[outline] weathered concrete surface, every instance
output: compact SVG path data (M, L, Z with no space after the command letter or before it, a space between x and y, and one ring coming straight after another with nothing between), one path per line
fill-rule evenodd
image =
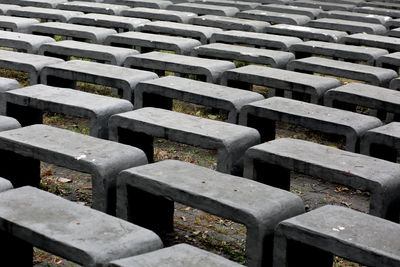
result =
M28 33L31 26L36 25L34 24L39 24L39 21L35 19L28 18L24 18L8 16L4 16L0 15L0 28L7 29L8 29L14 32Z
M260 6L262 4L255 1L235 1L215 0L195 0L192 2L199 3L208 5L225 6L234 7L239 9L240 11L247 10L255 9Z
M10 117L0 115L0 131L7 131L13 129L20 128L21 126L19 122L15 119Z
M152 8L144 8L136 7L138 8L133 8L125 10L121 12L121 16L130 17L142 18L152 20L157 20L177 22L184 23L188 23L193 18L197 17L197 14L190 12L186 12L167 10L160 9L160 10Z
M171 10L188 12L192 12L195 13L199 15L208 15L227 16L231 17L235 16L235 14L239 12L239 9L234 7L226 6L208 5L196 3L183 3L179 4L169 5L166 9Z
M42 36L38 36L30 34L19 33L15 32L4 31L0 31L0 47L7 47L12 48L18 50L22 50L28 53L33 54L37 54L40 46L47 43L56 42L53 38Z
M169 6L173 4L171 1L163 0L107 0L110 2L115 3L119 5L124 4L122 5L126 5L130 7L139 7L157 9L165 9Z
M343 20L355 21L362 22L379 24L383 25L387 25L392 19L390 16L374 15L362 13L352 12L346 11L332 10L334 11L322 12L319 16L319 18L331 18Z
M210 15L202 15L204 16L195 17L190 20L190 23L197 25L220 28L224 30L235 30L242 31L259 32L263 32L266 27L270 25L268 22L251 20L242 19L233 17L220 16Z
M281 220L304 212L304 205L299 197L291 193L246 179L243 179L184 162L172 160L168 160L123 171L118 178L118 203L117 214L120 218L136 221L136 217L143 215L135 206L139 205L145 208L154 208L158 210L143 221L143 227L156 228L167 228L171 226L172 221L169 216L173 211L173 204L171 209L171 200L244 224L247 228L246 247L246 266L266 266L271 264L271 240L275 226ZM134 196L131 192L142 192L146 192L150 195L144 200ZM161 221L167 224L158 227L153 224Z
M12 16L22 17L35 18L39 18L42 20L50 21L68 22L72 17L81 15L83 14L82 12L72 11L68 11L60 10L52 8L45 8L28 6L26 7L21 7L17 9L10 9L7 13L7 15Z
M294 6L288 5L271 4L267 5L263 5L256 8L262 10L285 13L292 14L304 15L309 17L310 19L314 19L318 17L321 14L322 10L318 8L311 8Z
M400 40L399 38L377 35L360 33L358 34L354 34L347 36L342 39L342 42L346 44L352 44L362 46L364 46L382 48L387 50L390 52L395 52L400 51Z
M10 10L16 10L22 8L18 5L10 4L0 4L0 15L6 15L6 13Z
M339 3L338 1L332 2L318 1L302 0L300 1L294 1L290 3L291 5L296 6L312 8L319 8L325 11L334 10L351 11L357 6L353 4L351 4Z
M52 253L86 266L107 266L110 261L151 251L162 247L162 242L156 234L146 229L81 205L63 199L50 193L31 187L24 187L0 193L0 212L1 230L8 234L8 244L2 247L3 255L18 256L18 263L32 261L32 247L35 246ZM12 256L13 260L5 259L9 263L15 262L16 258Z
M18 4L24 6L28 6L44 8L50 8L55 9L58 4L66 2L68 0L17 0ZM16 0L11 0L14 1Z
M310 21L311 20L308 16L295 14L291 14L279 12L274 12L262 10L246 10L248 11L243 11L236 14L237 17L245 19L251 19L255 20L266 21L270 23L281 23L293 25L304 25Z
M356 12L365 13L367 14L387 16L394 18L400 18L400 10L390 9L381 8L367 7L357 7L352 11Z
M323 18L321 19L313 20L308 23L307 22L307 26L318 28L328 29L332 30L345 31L351 33L362 33L382 35L386 33L387 29L383 25L354 21L347 20L328 18Z
M89 2L77 1L71 1L73 2L69 2L61 3L57 5L57 9L65 10L76 11L87 13L96 13L101 14L116 15L120 15L121 11L129 8L129 6L125 5L116 5L104 3Z
M20 86L17 80L6 78L0 78L0 115L5 115L6 109L6 102L5 104L4 94L6 91L16 89L20 87Z

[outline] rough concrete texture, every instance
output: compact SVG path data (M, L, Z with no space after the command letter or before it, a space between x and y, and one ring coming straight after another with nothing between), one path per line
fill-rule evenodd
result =
M179 4L169 5L166 9L171 10L188 12L192 12L195 13L199 15L208 15L227 16L232 17L236 15L239 11L239 9L234 7L226 6L221 6L204 4L196 3L183 3Z
M307 128L330 134L342 135L346 137L346 150L354 152L358 150L358 144L360 136L367 130L381 126L382 122L377 118L348 111L336 109L285 98L277 97L274 97L251 103L243 107L239 119L239 124L266 131L265 135L262 134L262 141L274 139L275 133L275 127L267 128L268 124L275 123L275 121L280 121L296 125L300 125ZM255 117L262 118L269 122L261 125L254 123L250 117Z
M10 117L0 115L0 131L6 131L14 129L19 128L21 127L20 123L15 119Z
M262 66L250 65L248 66L242 67L226 71L223 75L221 81L222 85L232 86L239 85L243 89L251 89L253 84L256 85L265 86L269 87L270 91L274 90L285 90L307 94L311 96L311 103L322 103L322 97L327 90L340 86L341 84L339 80L332 78L300 73L291 71L275 69L276 68L269 68ZM271 91L270 94L272 96Z
M398 10L400 9L400 4L397 2L389 2L385 3L373 2L364 2L359 5L361 6L367 6L377 8L382 8Z
M383 55L377 59L376 64L376 66L386 68L392 69L396 71L396 73L399 69L400 65L400 52L394 52L396 53L386 54L388 55Z
M308 23L307 26L318 28L334 30L343 31L350 33L363 33L383 35L387 32L387 28L382 25L355 21L344 20L329 18L323 18L321 19L313 20Z
M152 20L157 20L177 22L184 23L189 23L189 21L193 18L197 17L197 14L196 14L192 12L185 12L166 10L161 10L150 8L130 8L132 9L128 9L121 12L121 16L130 17L142 18Z
M218 43L214 43L195 47L192 51L192 55L199 57L233 60L252 63L257 64L265 65L269 65L274 68L286 68L287 63L295 58L293 54L289 52L254 48L241 46L228 44Z
M41 55L56 57L68 60L72 56L83 58L93 59L100 62L105 62L109 63L113 65L117 65L122 66L127 56L134 55L139 53L137 50L125 48L115 47L108 46L68 40L51 43L45 44L41 46L38 52Z
M387 154L385 159L390 160L396 162L397 160L397 150L400 149L400 122L392 122L386 125L376 128L372 129L368 131L362 136L361 141L361 146L360 144L362 154L375 156L382 157L381 155L386 153ZM376 145L383 147L383 152L379 155L375 155L374 150ZM391 154L390 150L396 150L392 158L387 158L387 155Z
M5 115L6 109L6 105L5 101L4 94L6 91L16 89L20 87L20 86L17 80L6 78L0 78L0 115Z
M69 87L70 81L79 81L113 87L123 92L119 94L123 96L123 98L133 102L134 94L134 89L138 82L158 78L158 76L153 72L131 69L121 67L86 61L72 60L67 62L53 65L43 69L41 73L41 80L42 84L54 85L53 82L60 83L60 80L65 80L67 81L64 86L57 84L58 86L71 88ZM56 79L50 78L52 77L56 77Z
M346 11L332 10L334 11L322 12L319 16L319 18L331 18L343 20L355 21L362 22L379 24L383 25L387 25L392 19L390 16L374 15L362 13L352 12Z
M340 41L343 37L347 36L347 33L342 31L338 31L322 29L308 27L302 26L291 25L281 24L276 24L265 28L265 32L272 34L283 35L297 37L306 40L314 40L327 42L331 42L335 43Z
M28 73L29 77L30 84L33 85L39 83L39 75L42 69L46 66L54 64L63 62L63 60L55 58L38 55L22 53L3 50L0 50L0 67L5 69L26 72Z
M222 74L226 71L235 68L235 64L229 61L199 58L189 56L156 52L147 53L131 56L126 59L124 66L126 67L143 68L153 70L169 71L184 74L193 74L205 77L205 81L213 83L218 83Z
M23 126L29 125L37 123L41 123L41 115L38 122L34 119L29 121L30 114L32 110L59 113L77 117L90 118L90 135L98 138L108 139L108 120L111 115L129 111L133 109L132 105L129 101L110 97L83 92L77 90L53 87L41 84L13 90L4 93L4 97L7 104L13 104L13 108L11 112L7 110L7 115L17 118Z
M28 6L44 8L50 8L55 9L58 4L66 2L66 0L17 0L19 5L24 6ZM15 0L11 0L13 1Z
M305 214L287 220L279 224L276 230L276 234L274 254L274 267L287 266L288 260L291 256L287 248L290 242L295 241L311 246L311 249L306 249L302 252L312 256L319 251L312 251L314 247L328 252L331 259L333 254L367 266L399 266L400 260L398 236L400 231L399 225L386 220L355 211L351 209L337 206L325 206ZM330 265L325 265L321 262L313 262L318 266L332 266ZM309 261L312 257L307 257Z
M33 125L17 129L6 131L0 133L0 148L3 155L7 151L11 151L28 159L34 159L58 165L67 168L91 174L92 178L93 196L92 200L93 204L93 208L111 214L115 214L115 190L116 176L121 170L148 163L145 154L139 149L114 142L88 136L57 128L44 125ZM31 180L37 179L34 174L36 173L28 164L24 169L25 175L31 179L30 184L35 182ZM13 169L10 177L1 176L8 179L16 176L13 163L8 163L5 157L5 163L2 172L7 171L6 165ZM10 179L15 187L20 186L23 181L19 181Z
M118 33L115 30L106 28L97 27L80 25L64 23L56 22L47 22L34 25L29 28L30 33L40 35L57 35L69 37L74 38L78 40L88 40L94 43L101 44L103 43L107 36Z
M388 16L394 18L400 18L400 10L392 9L379 8L369 7L357 7L352 11L357 12L369 14L376 15Z
M304 25L310 21L311 20L308 16L295 14L291 14L279 12L274 12L262 10L246 10L248 11L243 11L236 14L237 17L245 19L250 19L264 21L275 24L278 23L282 23L292 25Z
M352 44L362 46L364 46L382 48L387 50L390 52L395 52L400 51L400 40L399 38L370 34L360 33L358 34L354 34L347 36L342 39L342 42L346 44Z
M12 16L22 17L35 18L39 18L43 20L50 21L48 20L55 21L64 22L68 22L72 17L81 15L83 14L82 12L72 11L67 11L50 8L45 8L28 6L26 7L22 7L15 9L10 9L7 13L7 15Z
M150 50L164 50L173 51L178 54L189 55L192 49L197 46L201 45L200 41L188 38L179 37L148 33L138 32L126 32L108 36L104 42L104 44L114 46L129 46L134 47L143 53L143 52L147 52Z
M257 7L257 9L262 10L285 13L290 14L295 14L307 16L311 19L315 19L316 18L321 14L322 10L318 8L310 8L287 5L271 4L269 5L264 5Z
M87 13L96 13L101 14L116 15L120 15L121 11L129 8L128 6L124 5L116 5L103 3L89 2L75 1L71 1L73 2L69 2L61 3L57 5L57 9L65 10L76 11Z
M31 187L26 186L21 188L7 191L0 194L0 213L1 229L12 236L11 240L16 244L25 245L21 240L67 259L86 266L107 266L110 261L159 249L163 246L158 236L151 231L125 221L81 205L63 199L50 193ZM32 254L12 251L10 247L2 247L3 256L18 255L18 261L29 257L32 263Z
M13 187L10 181L6 179L0 177L0 192L4 192L8 190L13 189Z
M304 72L315 73L319 73L338 77L342 77L354 80L364 81L373 85L385 87L389 87L390 81L399 76L395 71L388 69L365 65L346 62L323 58L317 57L309 57L302 59L294 60L288 63L287 68L288 70Z
M156 266L163 267L180 266L189 267L208 266L231 267L238 267L243 266L215 254L206 251L187 244L179 244L170 247L137 256L114 261L110 263L109 267L129 267L133 266L142 267Z
M161 101L159 103L155 100L155 96L161 96L168 99L176 99L187 102L223 110L228 111L228 117L227 121L231 123L237 123L240 110L245 104L264 99L264 97L260 94L214 84L207 83L173 76L167 76L158 79L140 82L135 89L135 103L134 108L137 109L148 106L158 107L158 104L161 106L167 101Z
M55 42L56 41L52 38L44 36L36 36L36 35L4 31L0 31L0 47L6 47L15 49L19 51L21 50L28 53L33 54L37 54L40 46L47 43Z
M109 136L110 140L123 142L125 137L119 134L121 128L130 133L126 136L142 135L161 138L207 149L216 149L218 154L217 170L226 173L242 173L243 154L248 148L259 143L259 133L254 129L229 123L202 118L162 109L148 107L128 112L115 115L110 118L109 125L110 132ZM149 161L152 161L152 137L146 143L138 137L137 140L128 140L131 142L137 142L137 145L147 145L151 147L151 151L147 153Z
M388 51L383 49L370 47L362 47L350 45L331 43L316 41L308 41L302 43L291 45L290 51L294 53L297 59L308 57L315 55L319 55L343 59L346 61L357 61L355 62L363 61L370 65L375 65L375 61L380 57L388 54Z
M36 24L39 24L39 21L35 19L6 16L0 16L0 28L5 29L12 30L10 31L17 32L26 33L29 31L30 27Z
M242 31L259 32L263 32L266 27L270 25L268 22L260 21L249 20L232 17L221 16L209 15L204 15L199 17L195 17L190 20L190 23L197 25L201 25L203 26L220 28L224 30L235 30Z
M276 224L282 220L304 212L304 206L300 198L294 194L249 180L217 172L207 168L184 162L172 160L166 160L154 164L150 164L137 168L133 168L121 172L118 178L118 194L117 214L120 218L128 219L129 214L141 215L134 208L137 204L145 207L146 203L139 203L135 200L133 195L128 193L132 187L139 191L143 191L155 196L174 201L244 224L247 228L246 247L246 266L265 266L270 264L271 247L269 242Z
M244 44L251 45L263 48L267 48L279 50L288 51L291 45L302 42L302 40L298 38L294 37L280 36L269 34L249 32L239 31L226 31L222 33L214 33L210 40L210 43L222 42L223 43Z
M281 138L252 147L246 152L244 177L263 182L270 185L282 184L281 188L288 190L290 189L290 171L296 172L308 175L361 190L370 192L371 196L370 201L370 214L384 218L398 221L399 217L399 208L396 204L400 199L398 192L400 185L400 167L396 164L383 160L341 150L331 147L297 139ZM271 166L282 168L281 172L268 171Z
M333 10L352 11L356 6L352 4L350 4L338 3L337 1L333 2L315 1L306 0L303 0L299 1L294 1L290 3L291 5L296 6L312 8L319 8L325 11Z

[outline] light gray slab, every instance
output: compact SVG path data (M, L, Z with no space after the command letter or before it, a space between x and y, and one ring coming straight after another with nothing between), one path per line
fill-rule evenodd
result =
M57 5L57 9L65 10L76 11L87 13L95 13L113 15L120 15L121 11L130 8L126 5L117 5L102 3L91 2L77 1L73 1L71 2L67 2Z
M22 7L18 6L20 5L6 4L0 4L0 15L6 15L6 13L10 10L16 10Z
M387 25L392 19L390 16L376 15L361 13L345 11L333 10L334 11L329 11L321 13L318 18L331 18L345 20L355 21L362 22L379 24L383 25Z
M258 20L262 21L266 21L270 23L276 24L277 23L282 23L292 25L304 25L308 23L311 19L307 16L304 15L292 14L281 12L276 12L261 10L246 10L248 11L243 11L236 14L236 17L246 19Z
M342 42L346 44L352 44L361 46L365 46L381 48L388 50L390 52L395 52L400 51L400 40L399 38L384 36L370 34L360 33L358 34L354 34L347 36L346 37L342 39Z
M192 2L197 3L209 5L216 5L234 7L239 9L240 11L254 9L262 5L259 3L255 1L252 2L248 1L236 1L216 0L195 0Z
M366 7L357 7L352 11L357 12L369 14L374 14L378 15L387 16L394 18L400 18L400 10L388 9L384 8Z
M238 11L240 10L234 7L226 6L209 5L194 3L180 3L182 4L177 4L171 5L166 8L169 10L174 10L178 11L191 12L195 13L199 15L209 15L226 16L233 17L236 13L240 12Z
M56 7L58 4L67 2L67 0L18 0L18 4L22 6L28 6L44 8L56 8Z
M19 51L23 51L32 54L37 54L40 46L44 44L55 42L53 38L42 36L37 36L30 34L18 33L16 32L0 31L0 46L5 47L12 48Z
M350 4L346 4L335 2L312 1L308 0L302 0L300 1L292 1L290 4L294 6L306 7L311 8L319 8L325 11L333 10L352 11L356 6L357 5Z
M0 14L0 29L11 30L9 31L25 33L29 32L30 27L36 24L39 24L39 21L35 19L7 16L1 16Z
M138 8L133 8L125 10L121 12L121 16L130 17L142 18L152 20L170 21L174 22L187 23L193 18L198 15L192 12L187 12L167 10L160 9L146 8L136 7Z
M262 10L268 11L285 13L292 14L304 15L309 17L310 19L314 19L318 17L321 12L322 14L322 10L318 8L311 8L288 5L270 4L268 5L262 5L257 7L257 9Z
M191 19L190 23L197 25L207 26L220 28L224 30L235 30L242 31L259 32L263 32L265 28L270 25L268 22L251 20L242 19L233 17L220 16L210 15L205 15L203 16L195 17Z
M314 20L307 23L307 26L317 28L327 29L334 30L343 31L351 33L364 33L382 35L386 33L387 29L382 25L377 24L346 20L330 18L323 18L321 19Z
M109 2L118 4L122 4L127 5L127 6L136 8L137 7L149 8L156 9L165 9L169 6L173 4L171 1L163 0L108 0Z
M25 7L21 7L17 9L10 9L7 13L7 15L12 16L20 17L35 18L39 18L42 20L49 21L68 22L71 18L84 14L81 12L75 11L57 10L59 9L49 8L44 8L27 6Z

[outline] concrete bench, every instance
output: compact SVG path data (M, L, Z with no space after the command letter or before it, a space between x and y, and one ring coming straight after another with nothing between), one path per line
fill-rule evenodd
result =
M287 66L288 70L304 72L311 73L318 73L340 77L348 78L349 79L363 81L377 86L388 87L390 81L399 75L393 70L376 67L365 65L346 62L316 57L310 57L308 58L300 59L289 62Z
M315 40L327 42L331 42L335 43L340 41L343 37L347 36L347 33L342 31L338 31L322 29L308 27L302 26L291 25L281 24L273 25L265 28L264 32L271 34L283 35L297 37L306 40Z
M222 33L217 33L213 34L210 40L210 43L215 43L217 42L235 44L242 44L255 46L257 48L264 48L280 50L284 51L288 51L291 45L302 42L300 38L292 37L282 36L270 34L249 32L241 31L235 31L226 31Z
M391 69L397 72L399 71L400 63L400 52L396 52L389 54L380 56L377 60L376 62L376 66L384 68Z
M364 191L370 192L370 200L369 213L376 216L397 221L399 220L399 208L397 204L400 197L398 193L400 186L400 166L390 162L370 157L307 141L287 138L281 138L250 148L246 153L245 158L244 177L258 181L269 185L287 190L290 190L290 172L292 171L347 186Z
M81 12L71 11L67 11L50 8L30 7L21 7L16 9L12 9L8 10L6 14L9 16L23 17L32 18L38 18L45 21L54 21L63 22L65 23L75 16L78 16L84 14Z
M140 7L156 9L165 9L169 6L173 4L171 1L163 0L108 0L113 3L126 5L130 7Z
M263 96L257 93L245 91L219 85L211 84L173 76L167 76L162 78L149 81L140 82L135 89L135 101L134 108L137 109L147 106L157 107L161 108L172 109L172 99L175 99L204 106L226 111L228 114L227 122L238 124L238 118L240 110L245 104L264 99Z
M319 16L319 18L330 18L344 20L345 20L362 22L385 25L384 26L392 20L393 19L389 16L378 15L361 13L345 11L333 10L334 11L322 12Z
M5 47L12 48L18 51L26 52L32 54L36 54L40 46L47 43L56 42L53 38L42 36L36 36L34 35L21 33L4 31L0 31L0 46Z
M0 15L6 15L6 13L10 10L15 10L21 8L19 5L7 4L0 4Z
M245 10L249 10L254 9L262 5L260 3L253 1L235 1L215 0L195 0L192 2L196 3L209 5L224 6L234 7L240 10L241 11Z
M290 14L294 14L307 16L311 19L315 19L321 14L322 10L318 8L311 8L294 6L288 5L271 4L267 5L262 5L257 7L257 9L262 10L274 12L278 12Z
M6 179L0 177L0 192L3 192L7 191L11 189L13 189L13 187L10 181Z
M29 30L31 34L50 36L58 35L71 38L78 41L86 41L88 40L93 43L102 44L105 39L110 35L118 33L115 30L106 28L97 27L80 25L64 23L56 22L49 22L45 23L42 23L31 26Z
M357 7L352 11L356 12L369 14L376 15L388 16L394 18L400 18L400 10L388 9L383 8L367 7Z
M63 62L63 60L56 58L49 57L38 55L22 53L3 50L0 50L0 68L11 70L24 72L28 73L30 85L33 85L39 83L39 76L42 69L46 66L51 65L57 63Z
M126 258L110 262L109 267L125 267L140 266L140 264L145 264L148 266L168 267L168 264L175 266L187 267L192 266L208 266L231 267L239 267L243 266L217 255L187 244L182 243L182 244L175 245L170 247L154 251L153 253L146 253L142 255Z
M399 245L397 237L400 231L399 225L380 218L372 216L346 208L337 206L325 206L308 213L282 222L278 226L275 232L276 237L274 244L274 266L332 266L334 255L345 258L351 261L358 262L362 265L367 266L396 266L400 264ZM294 261L294 265L291 259L301 259ZM305 255L309 255L309 257L301 257Z
M269 91L269 96L280 95L278 96L283 96L285 91L292 93L295 99L297 94L300 98L305 94L310 96L310 103L322 104L323 96L326 91L341 85L340 81L336 79L290 71L260 66L251 65L227 71L222 75L221 84L227 86L235 87L247 90L252 90L253 85L267 86Z
M144 32L159 34L163 34L183 37L195 39L199 41L203 44L207 44L212 35L212 34L222 32L222 29L217 28L200 26L196 25L185 24L173 22L159 21L155 21L157 22L152 22L144 25L140 27L139 31Z
M166 70L180 75L184 74L191 75L189 74L196 75L196 79L213 83L218 83L222 74L227 70L234 69L235 67L234 63L228 61L199 58L188 56L164 53L160 52L151 52L149 53L136 55L127 57L124 66L130 68L130 67L141 69L155 71L162 77Z
M350 45L331 43L316 41L308 41L301 43L292 45L290 48L290 51L295 54L296 59L299 59L313 56L314 55L320 55L330 57L334 59L342 59L346 61L359 62L365 62L369 65L375 65L375 61L380 57L388 54L388 51L380 48L362 47Z
M156 74L151 72L126 68L122 67L92 62L76 60L72 60L64 63L54 64L43 69L41 73L41 83L54 86L70 88L75 88L75 84L77 81L91 83L110 87L118 89L118 94L127 100L133 102L134 96L134 90L137 83L141 81L155 79L159 77Z
M397 2L384 2L373 1L369 2L364 2L359 5L362 6L367 6L375 8L382 8L398 10L400 9L400 4Z
M21 127L20 123L15 119L14 118L0 115L0 131L6 131L14 129L19 128Z
M64 10L77 11L87 13L94 13L112 15L119 15L122 10L130 8L126 5L117 5L102 3L91 2L75 1L71 1L73 2L68 2L62 3L57 5L57 9Z
M399 38L400 36L400 28L396 28L394 29L393 29L387 32L387 35L391 37L394 37Z
M352 44L360 46L376 47L388 50L390 52L395 52L400 51L400 40L399 38L377 35L359 33L361 34L354 34L347 36L342 39L342 42L346 44Z
M281 23L292 25L304 25L311 20L308 16L295 14L291 14L278 12L274 12L262 10L246 10L248 11L243 11L236 14L236 17L245 19L249 19L269 22L274 24Z
M185 23L189 23L189 21L193 18L198 16L195 13L191 12L185 12L166 10L161 10L150 8L130 8L132 9L128 9L121 12L121 16L130 17L142 18L152 20L170 21L174 22Z
M143 53L155 50L163 50L172 51L178 54L189 55L193 48L197 46L201 45L200 41L188 38L179 37L156 34L137 32L127 32L111 35L104 41L104 44L113 46L124 47L132 47Z
M257 129L261 135L261 141L267 141L275 139L275 123L278 121L302 126L312 130L316 130L325 133L346 137L346 150L356 153L359 149L359 139L367 130L381 126L382 122L377 118L352 112L303 102L285 98L275 97L267 99L251 103L244 106L241 111L239 119L240 124Z
M109 127L110 131L109 136L110 140L116 141L138 147L144 150L150 163L153 161L153 138L161 138L207 149L212 149L217 150L217 170L221 172L235 174L242 174L243 153L250 147L259 143L259 133L254 129L229 123L207 119L162 109L149 107L146 107L129 112L113 115L109 121Z
M73 17L68 23L77 24L91 26L95 26L114 29L118 32L122 32L133 31L137 30L137 28L150 22L150 20L145 19L125 17L110 15L96 14L86 14L78 16Z
M322 19L313 20L308 23L307 22L307 26L317 28L327 29L334 30L343 31L347 32L351 34L358 33L364 33L382 35L386 33L387 29L383 25L370 23L361 22L355 21L345 20L329 18L320 18Z
M397 117L400 115L400 92L380 87L365 84L353 83L348 84L334 89L332 89L325 93L324 100L324 105L327 106L349 110L355 112L357 105L377 110L377 116L384 122L386 119L387 112L392 113Z
M31 266L33 258L33 246L44 250L85 266L106 266L111 261L156 250L162 247L162 243L159 237L154 233L141 227L67 200L47 192L27 186L2 193L0 197L1 204L0 209L1 234L2 238L7 244L2 251L2 255L7 255L13 258L17 256L19 266ZM14 261L9 258L4 260L5 264L12 267Z
M208 15L203 16L195 17L191 19L190 23L197 25L205 26L210 27L220 28L224 30L232 30L256 32L263 32L266 27L270 25L268 22L251 20L247 20L238 18L222 16Z
M396 18L398 19L392 19L385 24L386 27L390 29L397 28L399 28L400 26L400 19Z
M392 122L388 124L368 131L363 135L361 139L360 152L363 154L368 155L390 161L397 162L397 152L400 148L399 144L400 136L400 122Z
M4 78L0 77L0 115L5 115L6 113L6 105L4 97L4 93L9 90L11 90L19 88L20 86L17 80L6 78Z
M0 132L0 154L4 164L0 172L1 176L11 181L15 188L26 185L39 186L40 178L40 161L41 161L78 171L87 173L91 175L93 192L92 201L92 208L111 214L115 214L116 189L115 187L117 174L122 170L147 163L146 155L139 149L121 144L77 133L71 131L43 125L30 125L22 128ZM15 162L19 163L20 168L15 168Z
M305 7L312 8L319 8L325 11L333 10L352 11L356 6L357 5L350 4L346 4L335 2L314 1L313 1L302 0L300 1L292 1L290 4L293 6Z
M68 1L66 0L17 0L19 5L24 6L28 6L44 8L50 8L55 9L58 4L63 3Z
M39 23L39 21L35 19L28 18L24 18L8 16L4 16L0 15L0 29L6 30L14 32L18 32L25 33L29 32L29 28L34 25Z
M281 51L254 48L220 43L213 43L211 44L203 45L196 47L192 50L192 55L194 56L206 58L224 59L231 60L246 62L257 64L268 65L275 68L285 68L288 62L294 59L295 57L292 53Z
M71 56L90 59L99 62L103 63L105 62L114 65L123 65L124 62L127 56L138 54L139 52L133 49L105 46L107 45L102 45L66 40L52 43L44 44L39 48L39 54L42 55L54 57L61 58L65 60L69 60Z
M239 11L240 10L234 7L226 6L209 5L196 3L180 3L182 4L177 4L171 5L167 7L167 10L171 10L187 12L192 12L199 15L210 15L225 16L232 17L236 15Z
M174 201L244 224L247 228L246 241L246 266L253 267L270 266L272 259L272 248L273 230L278 222L304 212L304 205L301 199L294 194L249 180L221 173L189 163L172 160L168 160L123 171L118 177L118 193L117 216L162 234L173 230ZM157 210L150 215L148 210Z
M108 139L108 121L109 117L115 114L129 111L133 109L132 105L129 101L110 97L83 92L71 89L53 87L45 85L35 85L17 89L11 90L4 93L6 105L6 115L15 118L24 126L42 123L42 116L43 112L49 112L60 113L72 116L86 118L90 120L90 135L98 138Z

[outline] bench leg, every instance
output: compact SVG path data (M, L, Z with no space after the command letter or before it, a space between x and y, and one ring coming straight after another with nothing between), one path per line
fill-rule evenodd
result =
M261 138L261 143L275 139L275 121L255 116L248 113L247 118L247 122L246 126L257 129L259 131Z
M154 158L153 137L149 135L142 133L133 132L129 130L121 128L118 128L118 142L124 144L136 147L142 150L143 150L147 157L149 163L153 163L154 162Z
M28 267L32 267L33 263L33 246L30 244L20 239L14 237L10 234L6 232L0 231L0 240L2 241L0 246L1 264L3 266L11 266Z
M273 234L267 235L261 231L254 230L247 228L246 245L246 266L253 267L272 266L273 258L273 243L274 239Z
M42 122L42 112L41 110L25 106L21 106L16 104L11 103L7 103L6 110L6 115L14 118L18 120L23 127L35 124L41 124Z

